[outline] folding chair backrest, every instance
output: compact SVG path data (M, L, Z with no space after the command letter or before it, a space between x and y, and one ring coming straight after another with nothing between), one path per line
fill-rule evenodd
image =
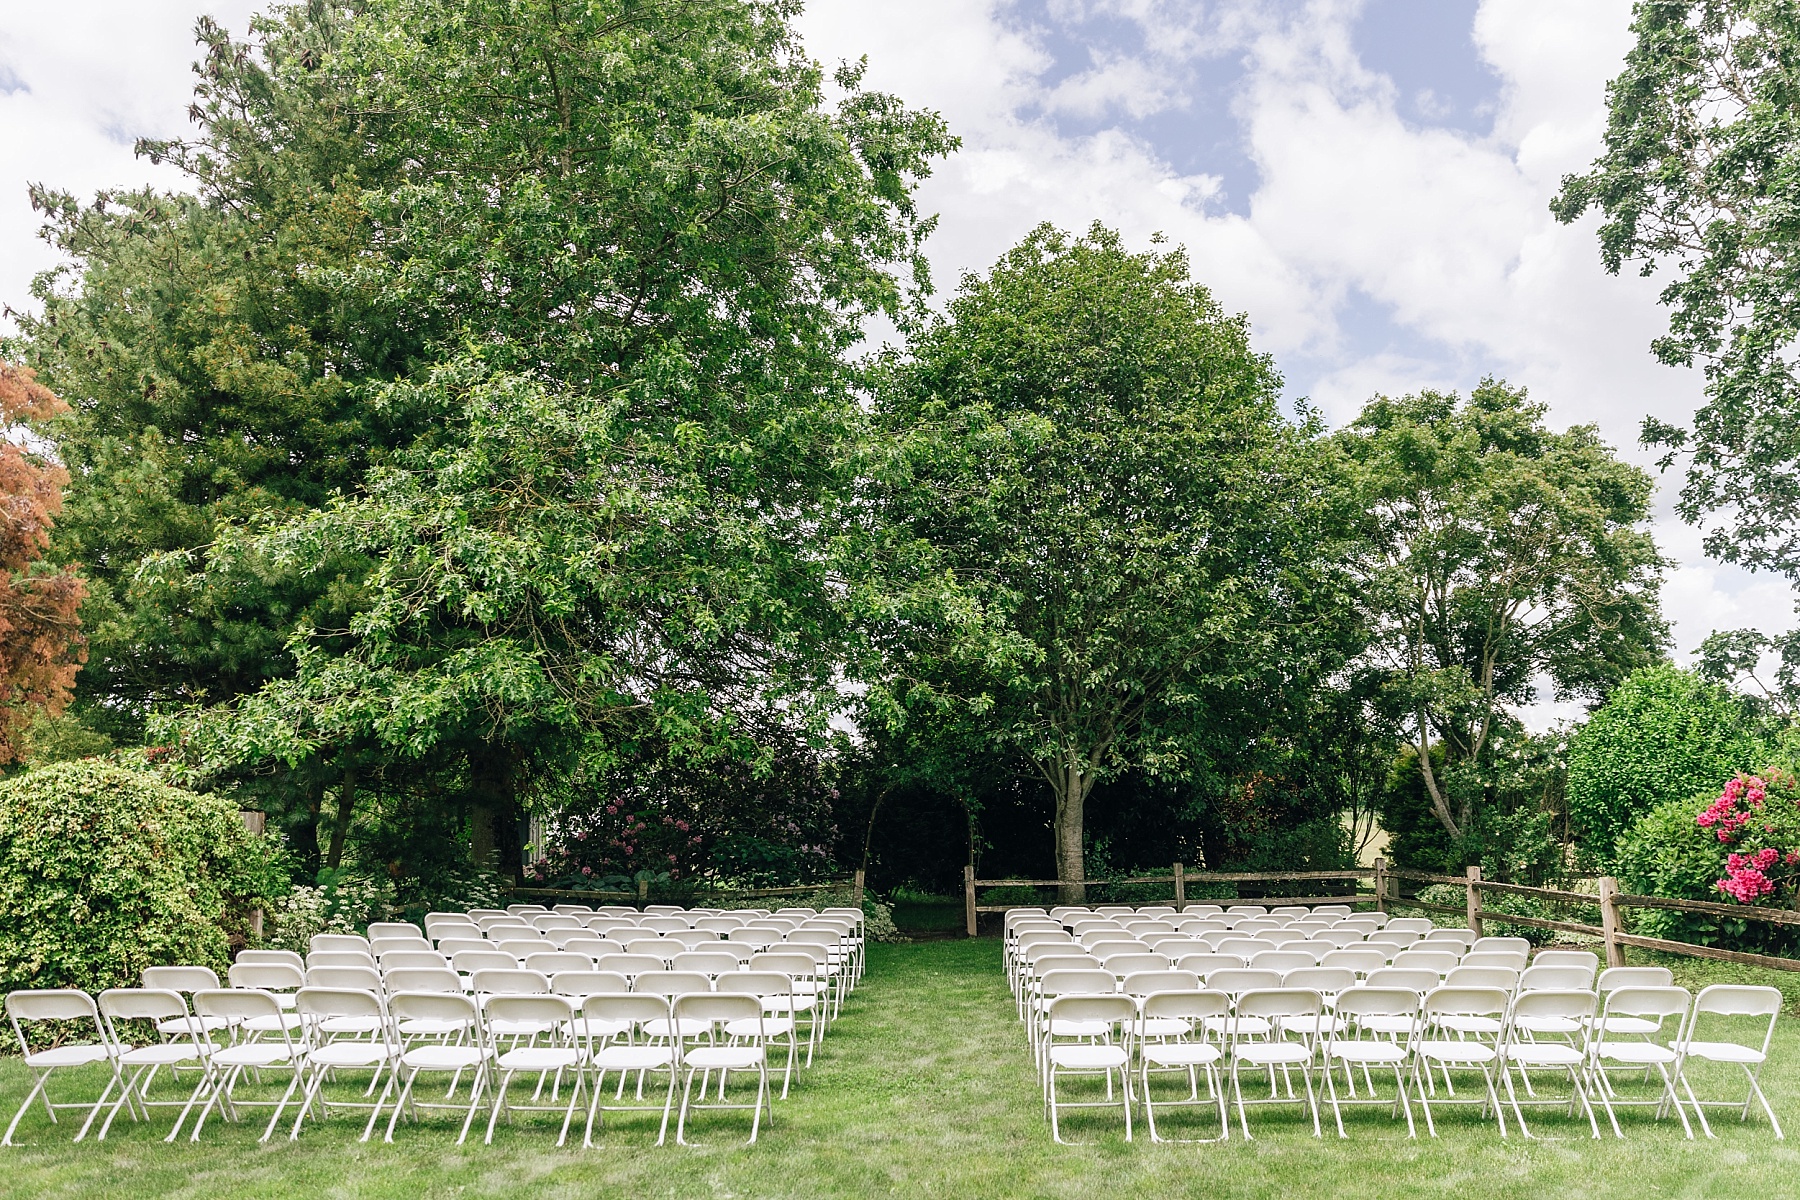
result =
M592 960L607 955L627 952L623 944L590 935L572 939L564 944L563 951L567 953L579 953Z
M1409 987L1363 986L1349 988L1338 993L1334 1005L1337 1014L1344 1017L1389 1016L1414 1016L1422 1003L1420 994Z
M1395 955L1393 966L1435 970L1441 975L1456 967L1460 961L1460 954L1426 949L1406 949Z
M786 952L769 952L753 955L749 961L749 969L781 973L797 980L814 980L818 967L812 956Z
M711 990L712 985L709 977L700 972L664 970L641 973L632 982L632 991L637 992L672 996L692 992L706 992Z
M384 986L389 993L408 992L454 992L460 994L463 990L461 978L455 971L447 967L427 968L398 968L387 972L383 977Z
M1507 967L1463 966L1454 967L1445 977L1444 987L1477 987L1496 988L1510 993L1518 987L1519 972Z
M396 1020L422 1020L466 1023L472 1029L478 1023L478 1006L473 998L463 993L432 990L396 992L388 997L389 1011Z
M739 969L740 961L735 954L708 951L692 951L675 956L671 966L674 971L697 972L712 978Z
M1050 971L1043 974L1040 980L1040 990L1045 997L1069 994L1102 995L1117 993L1117 979L1105 970L1079 969Z
M378 967L384 974L399 969L450 969L450 962L443 954L433 951L391 951L383 954L378 961Z
M1335 996L1354 988L1356 983L1356 972L1343 968L1313 966L1290 971L1283 976L1282 988L1302 988L1316 991L1326 996Z
M1235 937L1220 941L1216 948L1219 953L1232 954L1248 960L1256 955L1267 951L1271 948L1268 943L1249 938Z
M460 951L452 955L452 967L460 973L471 974L478 971L517 968L518 962L514 957L503 952L490 950L488 951Z
M376 967L376 960L372 954L356 951L314 951L307 954L306 962L307 968L324 967L366 967L372 969Z
M787 940L794 944L807 944L834 947L839 945L843 940L842 935L836 931L811 928L802 928L792 932Z
M1423 935L1431 931L1434 927L1432 921L1428 918L1396 918L1390 920L1384 927L1384 931L1411 932Z
M778 972L768 971L736 971L719 977L715 985L716 991L723 993L744 993L764 997L793 995L793 982L791 978Z
M558 929L579 929L584 927L581 921L576 917L558 914L551 914L534 918L531 924L542 933Z
M647 1021L668 1019L670 1015L670 997L646 994L593 993L583 999L580 1010L583 1017L590 1020L625 1021L640 1024Z
M302 955L292 951L282 950L264 950L246 949L239 952L234 961L238 964L265 964L276 963L288 965L300 970L305 970L305 961Z
M93 997L84 992L73 989L34 989L12 991L6 995L6 1007L9 1017L21 1021L72 1020L98 1020L99 1012Z
M1323 999L1317 991L1307 988L1276 987L1272 989L1253 989L1237 995L1235 1007L1240 1017L1287 1018L1317 1016L1323 1009Z
M1049 1018L1053 1021L1067 1021L1129 1023L1138 1017L1137 1002L1128 996L1087 993L1061 993L1050 999L1048 1007Z
M682 906L663 904L646 904L642 910L645 915L677 915L682 914L686 911Z
M484 939L476 938L445 938L438 943L438 952L453 959L456 954L470 952L493 952L493 945Z
M500 952L509 954L521 961L534 954L555 952L555 945L546 939L507 939L497 943L497 948Z
M593 960L585 955L566 952L551 952L531 955L526 958L523 965L527 969L537 971L547 977L566 971L585 971L593 969Z
M1046 973L1057 970L1099 970L1103 968L1099 960L1089 955L1074 954L1076 955L1048 955L1031 960L1030 969L1033 974L1041 978ZM753 964L758 960L752 959Z
M278 1018L282 1012L279 1002L273 994L261 990L233 988L229 989L202 989L195 992L192 998L194 1012L201 1017L222 1018L231 1022L259 1018Z
M1598 1000L1596 992L1584 989L1545 989L1519 993L1513 1000L1513 1020L1533 1018L1560 1018L1584 1023L1594 1015Z
M1518 972L1526 968L1528 958L1527 954L1508 951L1471 951L1462 957L1459 965L1467 967L1494 967L1503 968Z
M1693 996L1684 988L1672 986L1628 986L1615 988L1604 995L1603 1015L1608 1017L1621 1016L1648 1018L1679 1017L1684 1020L1693 1002Z
M686 930L692 928L684 918L672 916L646 916L640 923L640 928L657 933L664 933Z
M1466 952L1478 938L1473 929L1461 928L1436 928L1426 933L1423 940L1428 943L1443 942L1460 943L1461 952Z
M694 927L698 930L706 930L723 934L739 927L746 922L741 918L729 915L722 915L698 918Z
M381 977L374 967L324 966L309 968L306 974L306 986L330 989L343 989L379 993L382 989Z
M385 952L402 951L431 951L434 943L422 936L386 936L384 937L371 937L370 942L374 955L379 959Z
M228 980L231 988L242 988L269 991L288 991L297 989L305 984L304 975L301 970L288 963L273 963L244 962L240 960L228 969Z
M1200 990L1200 978L1192 972L1176 970L1152 970L1125 975L1120 985L1121 993L1132 996L1143 997L1155 992Z
M1359 946L1329 951L1320 961L1320 965L1326 967L1343 967L1365 975L1386 966L1389 960L1388 956L1380 950Z
M1157 991L1144 995L1141 1000L1141 1016L1146 1019L1161 1018L1194 1019L1227 1015L1230 1010L1231 998L1223 992L1198 988Z
M1334 948L1342 948L1363 943L1364 934L1359 930L1333 927L1312 935L1312 940L1327 944Z
M1600 961L1595 953L1586 951L1544 950L1537 953L1531 966L1586 966L1591 977L1598 973Z
M1421 1006L1427 1016L1462 1015L1492 1016L1506 1014L1511 999L1507 990L1491 987L1451 987L1443 986L1427 992Z
M715 944L721 940L717 932L710 930L688 929L672 932L667 935L667 939L689 949L699 948Z
M1251 957L1249 962L1250 968L1275 971L1283 974L1304 968L1316 966L1317 960L1311 955L1302 952L1281 950L1266 950Z
M490 995L540 995L549 994L551 989L548 978L539 972L527 969L515 968L509 969L478 970L471 975L471 986L475 992Z
M1172 965L1168 957L1153 953L1129 953L1125 954L1096 955L1104 967L1118 977L1149 971L1158 971L1170 969Z
M1519 992L1543 991L1591 990L1594 983L1594 974L1589 968L1577 965L1533 965L1519 975Z
M1280 972L1264 969L1245 968L1223 970L1212 973L1206 979L1208 989L1222 992L1235 996L1253 990L1279 989L1281 982Z
M658 971L667 969L667 962L660 957L635 954L612 954L595 959L595 970L619 973L631 978L648 971Z
M1529 955L1531 948L1530 942L1522 937L1498 936L1477 937L1469 949L1473 952L1506 952Z
M1240 969L1247 965L1245 960L1236 956L1207 953L1183 955L1175 963L1176 969L1194 973L1204 981L1209 978L1213 972L1229 969Z
M1668 967L1619 967L1607 969L1600 974L1597 984L1597 990L1604 994L1621 987L1667 987L1672 985L1673 975Z
M1385 967L1369 973L1365 980L1368 987L1405 988L1421 995L1439 986L1441 978L1436 971L1416 968Z
M1709 1037L1701 1037L1702 1017L1709 1015L1725 1018L1768 1018L1760 1049L1766 1058L1783 1002L1782 994L1773 987L1745 985L1715 984L1705 988L1695 997L1687 1029L1680 1040L1684 1042L1708 1041L1713 1042L1727 1041L1738 1042L1736 1038L1723 1037L1716 1033Z
M102 991L97 999L100 1012L109 1022L120 1020L151 1020L162 1021L189 1017L188 1001L179 993L168 989L134 988L116 988Z
M1313 914L1319 916L1326 916L1347 917L1353 914L1353 909L1347 905L1318 905L1311 909Z
M419 926L409 922L375 922L368 925L368 935L371 940L380 937L422 937L425 933Z
M764 1010L760 999L756 995L743 993L720 993L701 991L680 994L672 997L670 1008L675 1020L720 1022L756 1021L760 1024L764 1018Z
M485 1010L486 1019L493 1022L510 1022L543 1023L555 1028L573 1019L576 1011L569 997L545 993L539 994L504 993L489 996Z
M1226 908L1226 913L1244 916L1261 916L1266 915L1268 911L1266 907L1258 905L1234 904Z
M1394 930L1390 928L1371 934L1366 940L1372 944L1384 944L1393 946L1398 950L1421 943L1421 934L1406 930Z
M144 968L141 978L142 986L147 989L189 993L204 989L217 989L219 985L218 976L210 968L199 966L161 966Z
M574 997L627 993L630 989L630 980L624 975L616 972L592 970L562 972L550 978L552 993Z

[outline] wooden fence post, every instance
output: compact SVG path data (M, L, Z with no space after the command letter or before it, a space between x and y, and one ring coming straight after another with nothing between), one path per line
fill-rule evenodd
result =
M1184 868L1182 863L1176 862L1173 866L1175 905L1177 913L1182 912L1185 908L1185 887Z
M855 903L858 907L862 906L864 898L864 889L865 873L863 869L857 869L853 876L853 887Z
M965 865L964 870L966 932L969 938L975 938L977 931L976 893L974 869L973 865Z
M1625 966L1623 948L1618 941L1619 919L1616 901L1619 889L1616 879L1611 876L1604 876L1599 881L1599 898L1606 959L1608 968Z
M1374 879L1375 900L1377 911L1385 913L1388 909L1388 884L1386 862L1384 857L1376 857L1374 865L1375 874Z
M647 901L648 879L639 879L637 882L637 899L640 906Z
M1466 871L1466 911L1468 926L1479 938L1483 931L1481 913L1481 895L1477 885L1483 876L1480 866L1467 866Z

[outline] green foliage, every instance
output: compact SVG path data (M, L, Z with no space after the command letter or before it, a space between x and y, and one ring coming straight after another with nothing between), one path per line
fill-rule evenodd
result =
M1273 363L1251 350L1246 320L1227 316L1191 275L1182 251L1129 252L1118 234L1096 224L1083 238L1040 226L983 277L968 277L945 317L917 331L906 357L888 355L877 392L876 416L891 442L872 472L882 522L869 556L917 589L882 611L873 633L885 657L869 704L874 720L941 722L955 741L986 740L1011 748L1046 785L1056 804L1058 878L1083 877L1084 802L1097 781L1129 768L1172 774L1190 770L1209 745L1230 743L1232 715L1266 714L1341 662L1341 601L1328 548L1336 526L1306 431L1282 419Z
M287 886L275 843L249 833L231 802L171 787L147 775L91 761L55 764L0 783L0 910L7 914L7 936L0 939L0 989L74 987L92 991L134 983L145 966L183 963L225 968L229 945L247 936L251 909L266 905Z
M1432 806L1414 748L1405 748L1392 761L1375 803L1380 823L1390 836L1388 858L1399 865L1435 872L1460 873L1467 865L1480 865L1487 879L1540 885L1560 879L1565 872L1563 769L1566 746L1561 734L1530 735L1511 721L1503 723L1491 747L1474 821L1456 838L1447 833ZM1444 752L1441 743L1432 748L1440 763Z
M1633 6L1633 43L1619 75L1609 85L1605 150L1587 174L1567 177L1551 210L1570 223L1593 207L1605 215L1599 232L1602 261L1615 274L1628 260L1671 276L1660 297L1671 310L1669 331L1651 345L1658 360L1674 365L1706 364L1706 399L1689 430L1647 418L1644 439L1690 459L1677 509L1690 523L1723 513L1704 539L1707 553L1749 566L1800 574L1800 390L1792 350L1800 319L1800 170L1800 126L1793 118L1800 53L1800 7L1791 0L1646 0Z
M1652 486L1648 474L1616 457L1591 425L1554 432L1523 390L1488 378L1465 399L1439 392L1373 400L1335 442L1362 504L1364 549L1360 563L1373 660L1386 675L1381 704L1406 731L1431 810L1454 842L1473 837L1507 769L1497 758L1495 743L1517 725L1516 709L1537 700L1539 680L1547 676L1558 699L1601 696L1631 670L1652 661L1666 634L1657 604L1662 562L1646 529Z
M1664 664L1635 671L1572 737L1568 760L1568 812L1586 857L1604 868L1611 864L1620 837L1650 810L1672 800L1685 800L1762 761L1769 752L1758 721L1743 700L1691 673Z
M1629 893L1716 902L1722 900L1716 885L1724 873L1725 850L1712 829L1702 827L1695 821L1717 794L1710 793L1664 801L1639 818L1622 836L1617 846L1615 872L1623 889ZM1635 910L1632 915L1632 930L1652 936L1709 944L1743 945L1765 927L1746 921L1664 910Z

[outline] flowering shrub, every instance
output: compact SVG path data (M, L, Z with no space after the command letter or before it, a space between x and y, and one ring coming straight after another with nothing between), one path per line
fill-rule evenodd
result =
M1741 904L1761 904L1776 896L1778 904L1791 904L1800 876L1800 808L1800 781L1791 773L1772 769L1761 775L1739 775L1728 781L1720 794L1694 820L1727 848L1723 877L1716 880L1716 890Z
M392 880L343 872L323 871L319 887L297 886L265 915L264 945L306 954L313 936L320 933L363 933L370 922L386 919L395 900Z

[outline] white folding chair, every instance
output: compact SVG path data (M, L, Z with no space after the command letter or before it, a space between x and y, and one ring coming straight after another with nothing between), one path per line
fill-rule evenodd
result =
M1701 1100L1695 1093L1685 1069L1688 1058L1741 1067L1749 1087L1741 1106L1740 1121L1747 1121L1752 1099L1760 1102L1778 1140L1784 1140L1784 1133L1760 1084L1760 1073L1767 1061L1774 1029L1783 1002L1780 992L1771 986L1719 985L1706 986L1695 999L1689 1020L1675 1047L1682 1057L1680 1073L1683 1085L1707 1136L1714 1137L1704 1111L1708 1107L1740 1108L1736 1100ZM1701 1020L1707 1015L1722 1019L1768 1017L1760 1046L1728 1039L1703 1040L1699 1037Z
M677 1144L692 1145L685 1137L687 1117L694 1110L753 1110L752 1126L747 1145L756 1143L765 1107L773 1124L773 1104L769 1087L763 1005L755 994L700 992L674 996L671 1008L672 1022L677 1031L698 1025L705 1026L705 1032L692 1035L696 1044L690 1045L687 1035L678 1039L680 1064L683 1068L682 1098L677 1121ZM755 1071L758 1089L753 1103L731 1102L725 1099L727 1079L731 1072ZM708 1104L705 1100L713 1071L719 1072L718 1099ZM721 1045L711 1033L715 1025L739 1030ZM699 1102L694 1101L694 1082L697 1073L700 1079Z
M1327 1088L1340 1138L1347 1138L1341 1108L1343 1104L1372 1105L1388 1103L1377 1097L1370 1068L1385 1067L1392 1069L1397 1093L1390 1106L1393 1115L1405 1114L1409 1138L1417 1137L1403 1074L1411 1052L1400 1040L1400 1029L1409 1037L1416 1029L1421 997L1412 989L1365 986L1345 989L1337 994L1335 1012L1338 1018L1327 1034L1323 1066ZM1343 1066L1350 1099L1341 1099L1335 1084L1334 1067ZM1358 1098L1355 1089L1355 1070L1362 1069L1369 1098Z
M1655 1043L1639 1027L1621 1025L1623 1021L1638 1022L1659 1030L1667 1019L1673 1018L1678 1042L1694 999L1686 989L1673 986L1617 986L1605 995L1596 1033L1589 1038L1589 1064L1598 1096L1616 1136L1623 1137L1615 1110L1620 1107L1653 1107L1659 1121L1672 1106L1690 1140L1694 1136L1676 1086L1678 1082L1686 1087L1682 1053L1672 1046ZM1608 1065L1647 1071L1654 1066L1664 1085L1655 1100L1626 1100L1619 1095L1608 1071Z
M556 1145L564 1145L585 1082L584 1053L568 1035L576 1013L569 998L558 994L489 994L483 1016L494 1042L493 1069L499 1074L484 1142L491 1144L498 1119L504 1114L510 1123L516 1112L563 1112L563 1121ZM550 1105L511 1103L508 1097L513 1078L522 1072L539 1077L535 1097L541 1094L546 1077L553 1077ZM557 1104L564 1073L575 1075L566 1106ZM511 1048L501 1051L498 1045L498 1034L509 1030L516 1038Z
M1152 1142L1179 1141L1207 1142L1227 1140L1229 1129L1225 1091L1217 1069L1223 1056L1220 1047L1202 1037L1193 1037L1194 1030L1230 1015L1230 999L1224 993L1193 988L1149 992L1141 997L1138 1024L1134 1034L1139 1063L1139 1083ZM1151 1075L1174 1074L1185 1076L1190 1088L1186 1099L1164 1099L1163 1107L1204 1106L1216 1108L1220 1126L1218 1138L1182 1139L1164 1138L1157 1128ZM1199 1077L1203 1072L1207 1085L1207 1098L1199 1095ZM1171 1038L1166 1031L1174 1025L1185 1031ZM1145 1036L1151 1030L1157 1031L1154 1037Z
M397 1037L381 996L376 991L313 985L310 980L296 995L297 1010L303 1021L304 1083L289 1141L296 1140L306 1118L317 1107L316 1121L327 1118L334 1107L371 1110L360 1140L368 1140L393 1079L391 1070L400 1053ZM378 1082L383 1092L372 1102L328 1098L324 1089L335 1071L371 1071L364 1097L374 1095Z
M1413 1094L1419 1099L1432 1138L1437 1136L1430 1098L1435 1086L1429 1075L1434 1067L1443 1072L1449 1098L1439 1103L1481 1104L1483 1113L1493 1112L1503 1138L1507 1135L1493 1073L1500 1060L1500 1037L1511 1000L1506 990L1488 987L1438 987L1427 993L1422 1001L1420 1029L1411 1042ZM1451 1070L1480 1071L1485 1085L1485 1097L1474 1101L1456 1099L1450 1074ZM1490 1027L1501 1030L1490 1036L1483 1031Z
M1522 1103L1513 1084L1512 1069L1517 1068L1534 1105L1563 1104L1571 1117L1578 1109L1588 1117L1593 1139L1601 1137L1584 1078L1587 1072L1588 1050L1586 1045L1552 1040L1537 1040L1535 1033L1542 1029L1573 1029L1584 1033L1592 1028L1597 996L1592 990L1524 990L1514 998L1507 1036L1502 1039L1501 1075L1521 1133L1527 1138L1533 1137L1522 1110ZM1571 1088L1567 1101L1537 1098L1529 1074L1533 1071L1563 1073L1568 1077Z
M309 940L309 951L318 952L358 952L373 957L373 947L368 939L358 935L328 934L316 934Z
M204 1123L215 1106L226 1121L239 1121L239 1108L268 1107L273 1111L259 1141L268 1142L302 1080L302 1043L292 1035L298 1030L299 1014L288 1012L274 993L239 988L235 982L231 989L196 991L191 1002L201 1018L217 1018L224 1024L254 1032L254 1038L215 1048L206 1058L206 1073L198 1093L206 1097L194 1124L189 1141L198 1142ZM252 1071L259 1079L263 1071L287 1071L289 1084L279 1099L259 1101L238 1099L234 1091L245 1071ZM271 963L277 969L291 972L293 968Z
M121 1091L97 1133L96 1140L104 1140L121 1108L128 1108L133 1121L149 1119L151 1107L179 1107L176 1123L164 1140L174 1142L200 1094L205 1080L184 1099L151 1100L149 1090L159 1070L191 1065L204 1069L206 1057L218 1048L204 1036L183 995L170 989L117 988L103 991L96 1002L114 1053L111 1060ZM118 1024L122 1021L151 1021L167 1040L146 1046L131 1046L119 1035Z
M1131 1034L1137 1018L1137 1004L1130 996L1115 994L1057 994L1048 1002L1045 1041L1046 1094L1054 1141L1067 1145L1060 1132L1060 1109L1123 1107L1127 1142L1132 1138ZM1057 1086L1059 1076L1104 1077L1108 1096L1102 1101L1062 1101ZM1118 1100L1113 1099L1113 1076L1118 1075ZM1066 1037L1071 1040L1059 1043L1057 1037ZM1113 1040L1113 1031L1118 1030L1118 1041Z
M5 997L8 1016L33 1083L8 1126L0 1145L14 1145L13 1137L17 1127L34 1100L40 1100L52 1123L58 1123L57 1109L88 1109L90 1114L80 1133L84 1133L118 1079L115 1071L97 1101L51 1102L47 1089L49 1081L57 1070L71 1070L112 1059L114 1051L92 996L75 989L14 990ZM84 1022L92 1025L96 1041L57 1043L34 1050L25 1030L30 1023L51 1022Z
M492 1069L494 1051L484 1029L480 1008L473 998L459 991L434 990L427 992L396 992L388 1000L390 1014L396 1022L401 1041L394 1071L401 1082L383 1138L390 1143L403 1110L416 1124L421 1109L463 1112L463 1120L456 1144L465 1143ZM469 1104L418 1101L414 1089L421 1074L450 1074L452 1095L463 1072L471 1072ZM443 1031L458 1030L455 1042L446 1040ZM408 1039L408 1030L416 1031L415 1038Z
M658 995L597 992L584 997L577 1027L588 1032L586 1062L595 1071L583 1144L591 1148L596 1123L604 1124L604 1112L655 1111L653 1105L623 1103L625 1079L635 1071L639 1077L637 1099L642 1100L645 1075L653 1070L666 1072L667 1080L656 1144L663 1144L672 1107L680 1054L678 1044L666 1039L635 1040L633 1032L652 1022L669 1022L672 1018L669 998ZM608 1071L620 1074L613 1105L602 1103Z

